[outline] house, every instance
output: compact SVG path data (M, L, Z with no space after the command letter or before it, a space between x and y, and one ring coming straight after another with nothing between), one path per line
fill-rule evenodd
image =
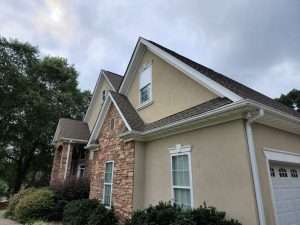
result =
M238 219L245 225L283 225L300 224L300 114L268 97L154 42L140 37L123 77L102 69L93 94L92 99L83 121L64 119L59 121L53 142L56 148L50 184L54 186L71 178L90 177L90 198L100 199L108 208L113 205L117 214L123 219L130 216L134 210L143 208L161 201L172 201L185 207L197 207L205 202L227 212L229 216Z

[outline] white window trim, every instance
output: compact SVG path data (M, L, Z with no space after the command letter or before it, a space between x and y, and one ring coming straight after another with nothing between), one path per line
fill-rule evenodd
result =
M85 166L84 171L85 173L86 168L85 164L82 163L78 165L77 168L77 172L76 176L78 180L80 177L80 166Z
M137 109L140 110L152 104L153 102L152 92L153 80L153 71L152 64L147 64L143 66L142 69L140 69L138 77L139 79L139 86L138 90L139 94L139 107L138 105ZM151 68L151 75L150 92L150 96L149 100L145 101L146 102L141 102L141 90L142 88L140 86L141 73L148 69Z
M300 166L300 154L278 149L270 148L265 147L264 150L265 157L267 169L268 178L270 191L271 193L271 198L273 206L274 215L276 224L279 224L279 220L276 207L275 200L275 195L273 190L272 179L270 172L270 161L280 162L289 163L299 164Z
M112 205L112 198L113 184L114 168L114 161L112 160L108 160L110 161L106 161L105 164L104 172L103 189L102 203L104 204L105 190L105 185L111 185L110 199L110 203L109 206L105 206L105 207L110 209ZM112 163L112 176L111 183L107 183L105 182L105 178L106 166L108 163Z
M178 144L173 147L169 148L170 158L170 162L171 168L170 166L171 182L171 202L174 203L175 201L175 196L174 191L175 187L177 189L183 188L181 189L188 189L190 190L191 204L191 208L195 207L194 206L193 184L192 177L192 171L191 152L191 146L189 145L184 145ZM176 156L180 156L181 155L186 155L188 156L189 170L189 174L190 186L179 186L173 185L173 177L172 168L173 170L172 163L172 157Z

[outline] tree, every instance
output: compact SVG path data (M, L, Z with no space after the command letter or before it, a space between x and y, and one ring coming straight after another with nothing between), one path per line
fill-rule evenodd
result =
M42 174L40 182L48 182L53 154L51 143L59 117L66 117L76 119L81 119L88 105L91 94L87 91L82 92L78 87L77 79L78 75L73 65L69 65L66 59L58 57L49 57L41 58L37 48L27 43L22 43L16 40L9 40L0 37L0 149L0 173L9 184L13 192L17 192L25 182L31 184L36 182L37 173Z
M285 95L283 94L277 99L276 100L293 109L299 112L300 112L300 90L294 89L289 92L289 93Z

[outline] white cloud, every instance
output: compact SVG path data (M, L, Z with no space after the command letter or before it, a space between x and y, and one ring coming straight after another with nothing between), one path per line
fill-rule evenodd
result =
M79 81L82 89L92 89L101 68L108 69L118 73L124 73L138 37L143 36L158 42L180 53L265 93L274 97L293 88L299 88L300 82L299 72L300 66L300 47L299 43L300 35L300 1L296 0L262 0L235 0L230 2L213 0L209 1L192 0L188 1L140 1L135 0L119 1L104 0L78 1L67 0L23 1L12 0L0 2L0 21L4 21L0 27L0 34L8 37L12 37L29 42L40 47L42 54L60 55L68 58L70 63L74 63L80 74Z

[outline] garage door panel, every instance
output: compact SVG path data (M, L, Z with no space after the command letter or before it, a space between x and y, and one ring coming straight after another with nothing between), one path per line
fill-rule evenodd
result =
M281 165L271 164L270 169L271 178L274 197L274 201L279 225L300 225L300 176L299 178L300 171L300 167L293 165L287 165L279 164Z

